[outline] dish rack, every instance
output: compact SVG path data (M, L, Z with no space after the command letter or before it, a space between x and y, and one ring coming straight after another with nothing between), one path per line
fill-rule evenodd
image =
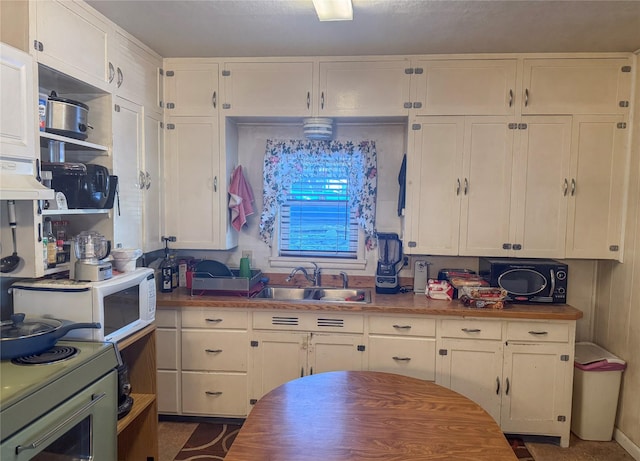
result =
M201 292L210 292L206 294L221 295L240 295L249 297L256 286L262 278L262 271L257 269L252 269L250 278L239 276L239 269L231 269L231 276L216 276L206 272L194 272L192 277L191 286L191 296L195 296L205 294Z

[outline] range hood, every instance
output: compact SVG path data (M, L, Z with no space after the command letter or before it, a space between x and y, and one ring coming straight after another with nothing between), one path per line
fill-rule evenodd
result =
M24 159L0 158L0 200L42 200L54 198L54 191L41 184L35 177L33 160Z

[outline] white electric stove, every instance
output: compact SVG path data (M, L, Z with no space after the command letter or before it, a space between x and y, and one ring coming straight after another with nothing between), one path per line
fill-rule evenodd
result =
M115 369L118 365L118 357L114 343L74 341L58 341L53 349L42 354L0 362L0 460L49 459L55 453L55 459L80 459L111 460L116 458L114 452L117 418L117 377ZM100 437L105 438L107 443L100 442Z

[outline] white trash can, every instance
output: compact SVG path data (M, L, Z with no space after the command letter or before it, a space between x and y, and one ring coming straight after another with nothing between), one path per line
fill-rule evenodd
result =
M578 342L575 346L574 376L571 429L580 439L595 441L610 441L613 434L622 372L626 367L626 362L593 343L585 342Z

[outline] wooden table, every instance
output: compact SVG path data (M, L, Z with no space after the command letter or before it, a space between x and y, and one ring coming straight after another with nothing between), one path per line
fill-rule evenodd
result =
M224 461L345 461L368 460L393 461L444 460L459 461L518 461L497 424L482 408L462 395L430 382L389 373L340 371L318 374L294 380L275 389L263 397L253 408Z

